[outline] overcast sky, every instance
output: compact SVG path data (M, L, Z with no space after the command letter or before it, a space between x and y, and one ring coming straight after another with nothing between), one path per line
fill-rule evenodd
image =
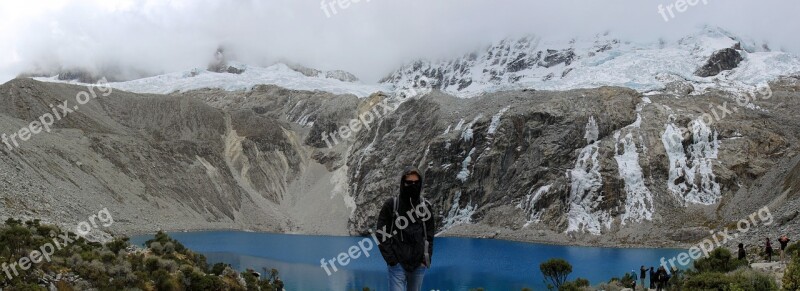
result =
M668 5L678 1L656 0L615 0L597 1L555 0L549 1L513 0L337 0L350 5L343 9L333 0L308 0L222 1L200 0L168 1L138 0L96 0L80 1L58 0L0 1L0 84L22 72L59 65L93 69L116 65L145 73L170 72L205 66L218 46L223 45L239 60L252 64L267 64L284 59L320 69L343 69L354 73L367 82L374 82L405 62L418 57L433 58L449 54L461 54L505 37L533 34L545 37L565 37L593 35L607 30L622 38L636 40L676 39L696 31L704 24L719 26L741 36L770 43L770 47L800 54L799 20L800 0L698 0L697 6L691 6L667 22L658 11L659 4ZM336 13L328 6L333 1Z

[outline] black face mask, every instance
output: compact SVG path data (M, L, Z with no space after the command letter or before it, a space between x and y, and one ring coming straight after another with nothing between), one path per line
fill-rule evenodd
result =
M401 195L404 197L408 197L414 200L418 200L421 192L421 181L403 181L401 187Z

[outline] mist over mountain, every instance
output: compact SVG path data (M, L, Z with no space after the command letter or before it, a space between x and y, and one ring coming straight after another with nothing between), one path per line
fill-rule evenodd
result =
M618 39L639 42L675 41L696 31L698 27L707 24L723 27L736 35L753 38L759 43L767 43L771 49L799 53L800 47L797 38L791 37L776 27L800 27L797 19L790 14L799 9L797 1L770 0L754 5L748 1L709 2L705 5L694 6L667 22L658 13L658 4L673 4L669 1L621 1L611 5L600 2L566 1L531 2L509 1L496 5L494 1L393 1L373 1L354 4L328 17L317 2L227 1L202 0L198 2L166 1L63 1L51 0L32 6L20 5L8 1L0 4L0 82L24 73L46 73L65 70L84 70L95 75L115 75L116 79L125 80L185 70L208 64L211 52L222 46L240 62L255 66L267 66L285 60L320 70L342 70L350 72L367 83L374 83L414 59L440 59L469 53L503 39L531 35L552 40L587 39L610 30Z

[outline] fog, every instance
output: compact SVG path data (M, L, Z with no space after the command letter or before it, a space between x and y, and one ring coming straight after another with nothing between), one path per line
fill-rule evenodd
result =
M47 71L62 67L95 70L119 69L132 75L147 75L206 66L217 47L224 46L229 57L252 65L267 65L284 60L320 69L342 69L352 72L366 82L375 82L405 62L418 58L432 58L465 53L505 37L533 34L544 37L573 38L609 31L623 39L649 41L661 38L673 40L697 31L701 25L719 26L740 36L767 43L772 48L800 54L800 39L796 36L800 23L795 15L800 9L800 1L695 0L696 6L690 6L667 21L658 11L659 4L670 5L677 1L655 0L618 0L596 1L556 0L550 1L512 0L322 0L215 1L207 0L163 1L132 0L114 1L101 0L87 1L48 0L44 1L1 1L0 7L0 82L4 82L23 72Z

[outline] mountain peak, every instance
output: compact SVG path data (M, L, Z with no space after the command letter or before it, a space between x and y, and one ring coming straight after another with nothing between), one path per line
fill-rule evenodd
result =
M494 91L524 89L562 90L608 86L623 86L645 92L664 89L669 82L679 80L691 82L702 88L716 85L718 80L738 86L752 86L800 71L800 58L782 52L772 53L764 49L759 49L755 42L742 40L722 28L707 26L698 31L675 42L660 41L654 42L636 42L619 40L609 33L598 34L591 38L578 38L555 40L532 36L504 39L490 45L485 49L447 60L418 60L404 66L383 79L382 83L392 85L398 90L423 87L438 89L460 97L470 97ZM726 56L717 55L721 50L729 50ZM726 66L717 66L724 58ZM714 65L717 69L701 68Z

